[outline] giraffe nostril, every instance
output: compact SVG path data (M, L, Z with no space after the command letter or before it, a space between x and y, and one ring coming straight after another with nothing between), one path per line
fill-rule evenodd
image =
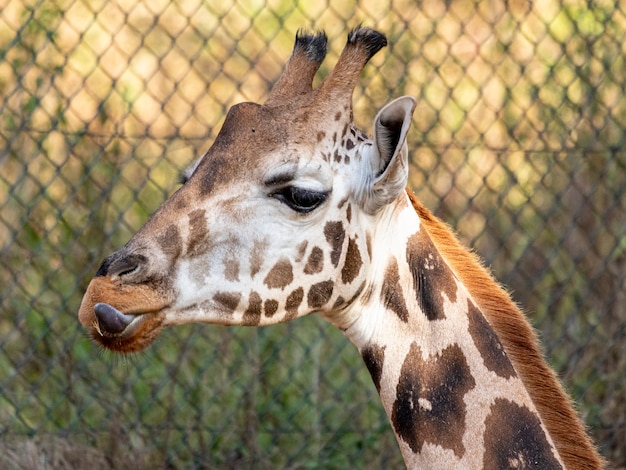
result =
M108 256L103 262L96 274L96 277L101 276L119 276L119 277L131 275L139 271L141 267L146 261L146 257L138 254L127 254L123 249Z
M123 313L106 303L96 303L94 309L98 324L98 330L102 336L107 336L109 335L114 336L121 334L136 317L132 315L123 314Z
M112 261L110 256L106 258L105 258L95 275L95 277L106 276L108 273L111 262Z

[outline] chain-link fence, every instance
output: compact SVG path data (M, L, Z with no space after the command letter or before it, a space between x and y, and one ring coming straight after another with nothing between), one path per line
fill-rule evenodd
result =
M285 0L225 2L156 0L0 0L0 468L402 468L400 453L369 376L355 348L336 329L313 317L266 329L190 325L171 330L144 354L124 359L99 352L84 335L75 317L83 291L104 255L121 246L177 186L177 173L210 145L229 106L243 100L263 101L289 55L297 28L324 28L329 36L329 55L319 75L333 66L349 29L360 23L386 32L390 43L365 70L355 96L356 122L367 131L377 109L394 97L409 93L419 99L409 143L412 150L411 185L425 204L457 229L463 241L477 250L525 308L542 335L549 360L560 373L603 452L616 466L626 466L626 99L626 3L610 1L434 1L394 0L289 2Z

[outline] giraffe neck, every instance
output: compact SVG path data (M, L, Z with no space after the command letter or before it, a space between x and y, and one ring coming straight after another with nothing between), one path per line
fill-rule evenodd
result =
M408 199L402 199L389 211L390 224L378 224L385 228L373 238L372 282L359 304L352 306L361 313L346 333L359 349L377 388L408 468L524 468L539 463L538 468L562 468L562 462L533 402L495 333L472 297L439 253ZM377 247L385 247L386 254L377 259Z

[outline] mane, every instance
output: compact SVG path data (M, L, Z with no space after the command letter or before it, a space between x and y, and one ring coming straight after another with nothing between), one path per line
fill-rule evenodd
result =
M415 195L407 188L408 197L436 247L456 275L466 287L495 331L533 401L567 468L578 469L603 469L605 464L588 435L583 424L574 408L573 402L564 390L554 371L549 367L539 346L537 335L524 314L513 301L510 296L483 265L477 255L462 246L450 228L436 217L418 201Z

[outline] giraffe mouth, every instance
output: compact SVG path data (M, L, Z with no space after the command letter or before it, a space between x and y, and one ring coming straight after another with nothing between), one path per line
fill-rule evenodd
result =
M171 303L170 298L147 285L126 285L105 276L96 276L90 283L81 302L78 314L80 323L86 328L91 339L106 349L121 353L128 353L137 352L147 347L158 335L162 328L166 309Z
M88 329L90 337L101 346L109 350L120 353L134 353L144 349L153 342L162 329L164 316L162 311L156 311L128 314L122 312L108 303L100 302L93 305L91 309L91 317L85 325Z
M93 326L97 333L103 337L119 337L125 335L132 334L133 325L140 321L142 315L133 315L125 314L110 305L106 303L96 303L93 308L95 315L95 320Z

